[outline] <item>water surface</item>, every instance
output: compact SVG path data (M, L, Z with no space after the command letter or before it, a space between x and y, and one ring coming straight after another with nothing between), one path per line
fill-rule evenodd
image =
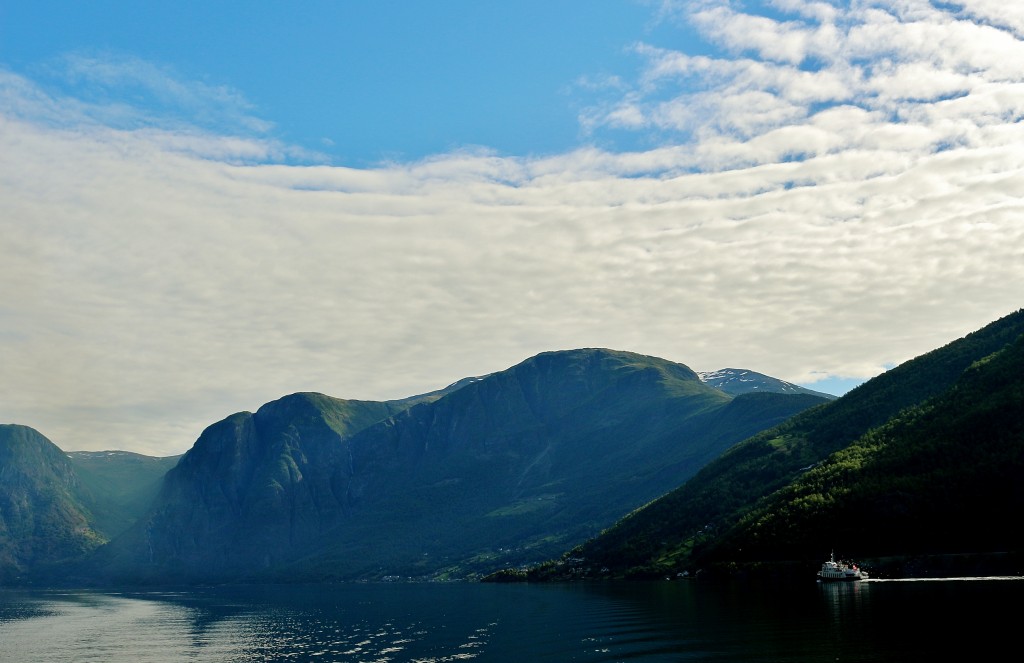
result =
M152 591L0 591L0 662L111 661L466 661L916 661L990 658L1016 644L1016 609L1024 597L1024 583L1018 579L916 582L871 581L858 583L758 586L690 581L631 584L516 585L449 584L362 584L319 586L270 586Z

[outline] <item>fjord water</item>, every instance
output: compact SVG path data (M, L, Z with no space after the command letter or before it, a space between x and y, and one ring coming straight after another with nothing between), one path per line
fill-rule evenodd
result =
M711 584L701 581L613 584L530 585L446 584L358 584L319 586L273 586L191 589L187 591L0 591L0 661L36 662L83 661L418 661L929 661L961 656L966 660L982 660L1016 643L1016 608L1024 598L1024 584L1018 578L829 584L809 582L792 585Z

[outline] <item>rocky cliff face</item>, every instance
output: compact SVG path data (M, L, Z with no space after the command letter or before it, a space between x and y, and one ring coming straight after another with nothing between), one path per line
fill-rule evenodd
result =
M342 442L348 434L389 415L393 409L386 403L339 400L316 394L295 394L263 406L255 413L238 413L207 428L193 447L167 475L155 509L125 540L133 551L132 566L153 564L169 573L207 576L264 569L292 558L295 552L315 546L319 538L343 519L348 503L344 478L349 465L347 448Z

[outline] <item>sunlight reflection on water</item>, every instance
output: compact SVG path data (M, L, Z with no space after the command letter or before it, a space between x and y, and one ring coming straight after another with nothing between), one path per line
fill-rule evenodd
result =
M206 610L173 602L178 596L141 597L98 593L46 593L32 605L24 605L0 624L0 660L27 663L38 661L103 661L128 660L144 662L189 661L254 661L323 660L384 661L405 660L429 663L475 659L485 650L495 621L459 634L452 629L457 641L438 651L447 638L437 638L436 628L414 621L402 624L395 620L380 623L334 619L292 606L251 606L244 603L211 606ZM429 639L440 642L427 643L428 655L409 654L409 647Z

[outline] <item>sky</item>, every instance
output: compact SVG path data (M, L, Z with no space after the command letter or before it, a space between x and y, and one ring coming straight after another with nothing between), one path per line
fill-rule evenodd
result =
M1024 4L992 0L670 0L370 1L140 3L41 1L0 4L0 422L32 426L65 450L123 449L153 455L182 454L209 424L299 390L368 401L401 398L507 368L542 351L601 346L663 357L702 371L738 366L836 394L1024 306Z

